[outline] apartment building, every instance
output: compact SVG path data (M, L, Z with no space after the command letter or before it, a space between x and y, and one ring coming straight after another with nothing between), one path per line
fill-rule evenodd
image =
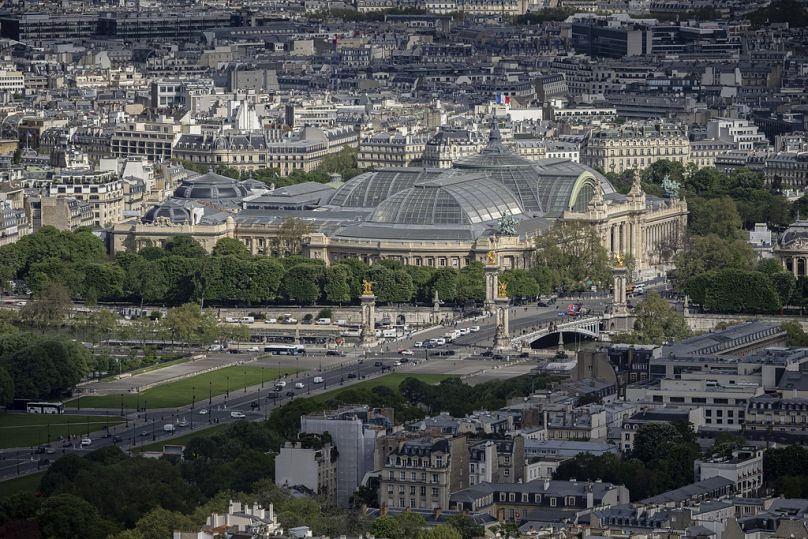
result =
M730 143L738 150L751 150L769 147L769 143L765 136L754 123L748 120L725 118L716 118L708 122L707 127L707 139L726 141Z
M763 395L763 388L754 382L726 383L710 378L710 375L705 373L704 377L700 377L683 375L683 379L663 379L627 387L626 399L631 402L640 402L664 406L673 406L699 408L703 409L705 426L719 430L740 431L745 421L747 408L752 398Z
M155 163L172 159L172 149L176 141L183 132L183 126L167 119L163 119L159 121L139 122L130 122L117 126L112 134L110 151L114 157L127 157L135 155L145 156Z
M341 506L347 506L351 496L362 482L366 474L374 469L374 455L377 436L386 432L392 425L391 421L380 412L372 410L366 405L346 407L311 415L301 416L301 433L322 434L328 433L339 454L336 466L336 485L335 502Z
M268 143L264 133L257 131L227 131L205 134L183 134L179 136L173 148L172 153L174 158L213 167L220 166L230 167L242 171L247 171L267 168L268 150Z
M391 168L398 167L419 166L423 159L424 153L429 136L424 134L414 135L407 135L382 133L367 137L360 142L357 160L357 166L362 169L373 168Z
M276 485L290 487L303 486L327 500L330 504L334 504L336 500L336 486L337 480L336 465L338 454L336 447L330 443L316 444L309 444L302 442L286 442L275 459L275 479Z
M451 168L453 162L463 157L477 154L485 145L487 139L480 133L466 130L452 129L443 129L430 138L425 147L422 166L438 168Z
M637 432L641 427L651 424L662 424L685 423L690 424L697 433L705 421L703 411L699 408L692 408L664 406L641 411L624 420L621 426L619 446L624 453L630 453L634 448L634 443Z
M66 196L50 197L38 197L36 202L40 226L52 226L60 230L74 230L81 227L92 227L95 223L95 215L93 206L89 202Z
M629 503L629 491L625 487L599 481L593 482L585 482L572 479L568 481L537 480L525 483L482 483L454 493L451 495L450 508L457 511L469 512L476 511L485 512L500 521L518 521L533 512L542 511L568 512L572 516L578 512L597 507Z
M751 497L757 495L758 491L763 485L763 449L751 447L743 447L732 451L730 457L718 457L705 460L694 460L694 481L698 482L715 477L723 477L734 482L734 492L741 497Z
M313 127L306 127L301 134L300 138L267 144L267 167L277 169L281 175L286 176L297 170L308 172L312 171L319 167L323 157L340 151L345 147L357 147L359 143L358 138L358 130L353 126L325 129Z
M72 171L54 175L47 186L46 194L50 197L72 197L79 201L86 201L92 206L93 214L93 226L102 227L122 221L125 204L124 199L124 188L123 181L118 178L117 172L111 171Z
M808 186L808 153L802 152L781 152L766 158L764 172L767 185L778 189L791 189L797 191L804 191Z
M582 163L605 172L621 173L627 170L644 169L659 160L671 160L687 165L690 160L690 145L685 129L677 125L659 122L660 123L630 123L614 128L599 128L592 131L585 144L582 153Z
M469 485L469 459L465 436L427 437L411 439L398 439L396 447L387 454L380 478L379 503L381 507L396 508L427 509L448 508L451 493L464 489Z

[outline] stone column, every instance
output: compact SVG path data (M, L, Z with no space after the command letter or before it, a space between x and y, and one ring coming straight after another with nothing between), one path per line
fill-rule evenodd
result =
M495 301L496 325L494 340L494 349L503 351L511 349L511 340L509 332L509 297L505 296L498 296Z
M360 297L361 307L361 316L362 328L360 336L360 342L361 346L370 347L374 346L378 343L375 332L375 305L376 297L373 293L369 282L365 281L364 292Z
M795 278L799 277L798 276L798 260L796 256L792 256L791 258L792 262L792 271Z
M613 313L620 314L627 312L627 299L626 295L627 273L627 269L623 265L613 267Z
M498 273L499 269L494 251L489 251L486 263L484 268L485 282L485 297L484 308L493 313L497 296L498 286Z

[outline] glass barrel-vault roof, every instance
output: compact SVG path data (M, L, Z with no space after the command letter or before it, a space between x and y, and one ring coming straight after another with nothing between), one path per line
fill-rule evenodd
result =
M416 183L435 178L447 171L440 169L427 169L426 168L393 168L363 173L353 178L340 187L331 198L330 205L353 208L370 208L375 207L391 196L403 190L411 187Z
M419 225L473 225L497 220L507 214L518 215L522 213L519 203L513 195L494 180L483 177L473 177L454 175L447 178L416 184L411 188L394 195L378 206L369 221L376 223Z

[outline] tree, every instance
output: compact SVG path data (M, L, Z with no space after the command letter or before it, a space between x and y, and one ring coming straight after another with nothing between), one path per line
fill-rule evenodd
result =
M785 271L781 263L777 259L773 258L762 258L757 264L755 270L759 272L763 273L769 276Z
M324 299L330 303L342 303L351 301L351 289L349 281L351 276L350 270L346 266L337 264L326 268L324 272L323 283L323 291Z
M14 395L14 383L8 370L0 366L0 406L8 406L13 403Z
M684 289L689 279L698 274L710 271L728 268L742 269L744 270L752 268L756 260L756 255L750 246L743 240L725 240L715 234L710 234L706 236L691 236L684 251L677 254L674 258L675 268L675 281L678 289Z
M446 525L439 525L426 529L420 530L417 535L417 539L464 539L460 532L454 527Z
M233 238L223 238L218 240L212 251L212 256L234 256L242 258L249 258L251 255L245 244L238 240Z
M485 286L484 267L482 262L478 261L473 261L459 270L457 276L457 301L467 301L482 302L485 298Z
M743 234L741 217L734 201L728 196L718 198L708 199L693 197L688 200L688 207L690 211L689 228L690 233L701 236L705 236L709 234L714 234L725 240L731 240L740 239Z
M60 539L66 537L79 537L91 539L102 539L113 529L108 522L101 518L96 508L92 505L79 497L69 494L59 494L46 499L43 503L37 518L44 538Z
M431 287L433 298L436 292L441 301L453 302L457 298L458 292L458 274L456 270L452 268L441 268L435 272Z
M689 430L689 426L685 426L663 423L654 423L641 426L637 431L634 441L634 447L631 456L647 464L656 459L665 458L667 455L666 451L672 446L679 443L694 441L691 430L690 436L683 435Z
M787 334L787 338L786 345L794 347L804 347L808 346L808 336L799 323L795 321L790 321L782 324L781 327Z
M424 517L417 513L405 511L396 515L394 519L398 524L402 532L401 539L416 539L421 531L425 528L426 524Z
M485 536L485 528L481 525L477 524L472 518L464 514L455 514L446 519L446 524L456 529L460 534L463 539L473 539Z
M576 222L559 222L536 239L536 265L547 267L552 274L555 286L562 286L566 289L573 290L585 289L592 284L600 286L607 286L611 279L610 257L596 231L588 224Z
M373 535L382 539L403 539L403 530L398 520L386 515L383 515L376 519L373 523L370 530Z
M707 274L703 307L715 312L771 312L779 310L781 306L780 298L777 290L770 279L765 275L759 272L734 269L723 269L725 270L711 272Z
M655 292L649 292L643 300L639 302L635 310L635 321L634 330L639 335L641 343L656 344L678 340L687 337L690 332L683 315L679 313L665 300Z
M534 298L539 295L539 288L538 284L532 276L527 270L519 269L507 270L502 274L500 280L507 284L509 296L513 298Z
M5 363L14 383L14 395L19 398L41 399L58 398L75 386L88 371L88 352L81 345L66 339L53 339L41 338L28 345L13 352Z
M189 303L168 310L166 316L160 321L160 325L171 339L185 343L211 344L221 334L214 313L201 310L199 304Z
M314 232L316 229L313 225L297 218L289 218L284 220L278 228L276 242L275 254L282 257L301 253L301 242L304 235Z
M131 263L126 271L125 288L138 297L142 308L145 302L149 302L164 301L168 292L168 283L166 280L166 276L162 270L162 264L156 264L149 259L139 258Z
M207 253L203 247L191 235L178 235L173 237L165 243L164 250L169 255L178 256L188 258L199 258L206 257Z
M43 331L49 327L58 327L62 326L72 306L72 302L68 292L64 286L52 282L35 300L25 305L20 313L23 320L35 327L39 328Z
M176 511L170 511L159 507L153 509L144 515L139 519L135 528L136 531L142 539L164 539L172 536L174 531L193 531L198 528L195 523L191 518Z
M323 267L319 265L308 263L300 263L290 268L283 277L280 288L284 296L291 302L302 304L313 304L321 295L319 284L323 271Z
M796 289L796 279L792 273L784 271L781 271L767 276L778 295L780 303L782 306L788 305Z

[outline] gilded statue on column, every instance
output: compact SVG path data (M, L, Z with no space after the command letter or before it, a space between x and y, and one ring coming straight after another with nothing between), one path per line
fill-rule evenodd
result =
M615 267L618 268L623 268L624 266L624 257L622 253L619 253L615 255Z
M491 266L496 265L497 261L495 252L493 250L489 250L487 254L487 265Z
M498 297L503 298L509 297L508 296L507 287L507 283L503 282L499 282L498 285Z
M363 293L364 294L362 295L369 296L373 295L372 285L373 283L367 279L363 279L362 283L363 289L362 288Z

